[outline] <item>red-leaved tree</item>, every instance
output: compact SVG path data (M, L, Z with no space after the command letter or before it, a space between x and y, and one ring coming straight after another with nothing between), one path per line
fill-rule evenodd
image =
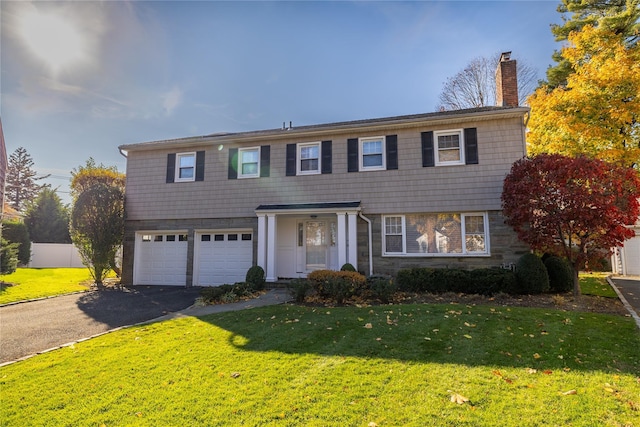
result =
M633 231L626 226L634 224L640 213L640 178L636 170L607 163L600 160L583 157L572 158L555 154L543 154L530 158L525 158L515 162L504 182L502 197L502 208L507 224L512 226L521 240L530 245L533 250L560 256L568 260L574 270L574 295L580 295L578 275L580 269L611 254L612 249L634 235Z

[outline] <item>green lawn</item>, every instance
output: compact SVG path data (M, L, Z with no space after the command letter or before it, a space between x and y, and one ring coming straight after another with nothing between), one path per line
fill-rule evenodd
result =
M363 307L315 308L285 305L162 322L129 328L0 368L0 423L4 426L120 426L196 426L515 426L640 426L640 333L629 317L541 309L454 305L442 304Z
M0 304L4 304L18 301L57 295L80 291L89 290L89 285L92 281L90 274L87 268L46 268L42 269L24 268L20 268L15 272L8 275L0 275L0 279L3 283L0 287Z
M585 295L589 295L600 296L610 298L618 298L617 294L609 284L605 278L612 273L604 272L596 272L590 273L582 272L579 277L580 279L581 292Z

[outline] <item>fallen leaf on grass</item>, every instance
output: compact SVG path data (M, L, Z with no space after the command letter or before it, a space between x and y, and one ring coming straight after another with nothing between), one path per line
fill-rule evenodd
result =
M578 392L574 389L561 393L563 396L572 395L576 395L577 393Z
M232 379L233 378L237 378L240 377L241 374L238 372L234 372L230 375Z
M364 326L364 328L368 329L372 329L372 324L370 323L366 323Z
M452 393L450 397L450 401L457 404L463 404L470 401L469 400L469 399L457 393L453 392L450 390L447 392Z
M378 427L378 424L374 422L370 422L368 425L368 427Z
M538 353L534 353L533 355L534 359L540 359L541 357Z
M463 336L468 339L472 339L472 336L471 336L467 334L463 335Z

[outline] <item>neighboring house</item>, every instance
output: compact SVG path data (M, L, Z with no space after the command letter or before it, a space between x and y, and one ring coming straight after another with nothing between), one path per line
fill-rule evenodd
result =
M127 157L126 214L122 283L133 284L204 286L243 281L248 267L258 264L265 269L267 281L304 276L315 269L339 269L347 262L366 274L395 274L401 268L419 266L472 268L511 265L527 250L501 216L502 181L515 161L525 156L525 119L529 109L517 106L515 62L503 57L498 72L504 95L502 106L316 125L248 132L226 133L120 146Z
M628 227L634 230L635 236L625 241L623 246L615 249L612 258L612 262L613 272L617 274L626 275L640 276L640 217L635 225Z

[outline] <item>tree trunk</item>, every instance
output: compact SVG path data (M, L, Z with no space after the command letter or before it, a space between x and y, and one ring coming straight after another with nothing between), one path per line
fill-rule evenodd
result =
M575 298L579 298L581 295L581 291L579 281L579 267L576 263L573 266L573 276L574 281L573 294Z

